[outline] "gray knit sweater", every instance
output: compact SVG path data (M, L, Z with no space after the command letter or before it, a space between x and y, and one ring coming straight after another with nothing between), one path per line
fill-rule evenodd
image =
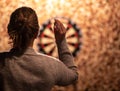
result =
M12 52L8 52L0 53L0 77L2 77L1 85L4 90L5 91L51 91L52 87L55 85L67 85L73 83L76 79L77 81L78 75L76 69L76 67L73 62L74 60L71 54L68 49L66 42L66 40L65 40L60 43L57 44L58 49L59 59L54 58L40 53L41 54L37 54L32 48L28 48L23 55L18 57L16 56L10 56Z

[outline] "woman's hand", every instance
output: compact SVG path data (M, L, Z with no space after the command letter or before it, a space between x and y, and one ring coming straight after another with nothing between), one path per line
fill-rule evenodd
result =
M61 41L65 39L66 30L64 26L59 20L55 19L54 27L54 31L55 35L56 43L60 43Z

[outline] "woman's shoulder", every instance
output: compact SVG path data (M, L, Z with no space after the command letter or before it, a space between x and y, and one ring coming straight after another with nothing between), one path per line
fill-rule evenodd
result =
M59 61L59 59L45 54L41 53L37 53L37 55L38 55L42 58L49 60Z
M38 59L39 57L41 61L42 60L43 65L44 63L48 65L50 64L51 65L56 65L62 63L59 59L59 58L54 57L41 53L37 53L38 57Z

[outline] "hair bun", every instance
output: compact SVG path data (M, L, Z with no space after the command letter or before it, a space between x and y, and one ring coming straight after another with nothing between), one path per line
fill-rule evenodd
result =
M23 19L24 24L25 23L27 23L27 21L28 21L26 17Z
M26 27L27 21L28 23L27 18L24 18L17 20L16 24L17 23L18 23L18 27L21 28L23 28L25 25Z

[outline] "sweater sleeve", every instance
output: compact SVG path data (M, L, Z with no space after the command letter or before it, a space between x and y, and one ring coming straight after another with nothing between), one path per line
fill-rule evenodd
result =
M55 84L60 85L67 85L71 84L78 79L77 67L76 67L74 63L74 59L67 46L66 40L64 39L61 43L57 43L59 58L59 60L62 62L58 62L57 67L56 67L59 73L58 72L59 75L57 81L57 83Z

